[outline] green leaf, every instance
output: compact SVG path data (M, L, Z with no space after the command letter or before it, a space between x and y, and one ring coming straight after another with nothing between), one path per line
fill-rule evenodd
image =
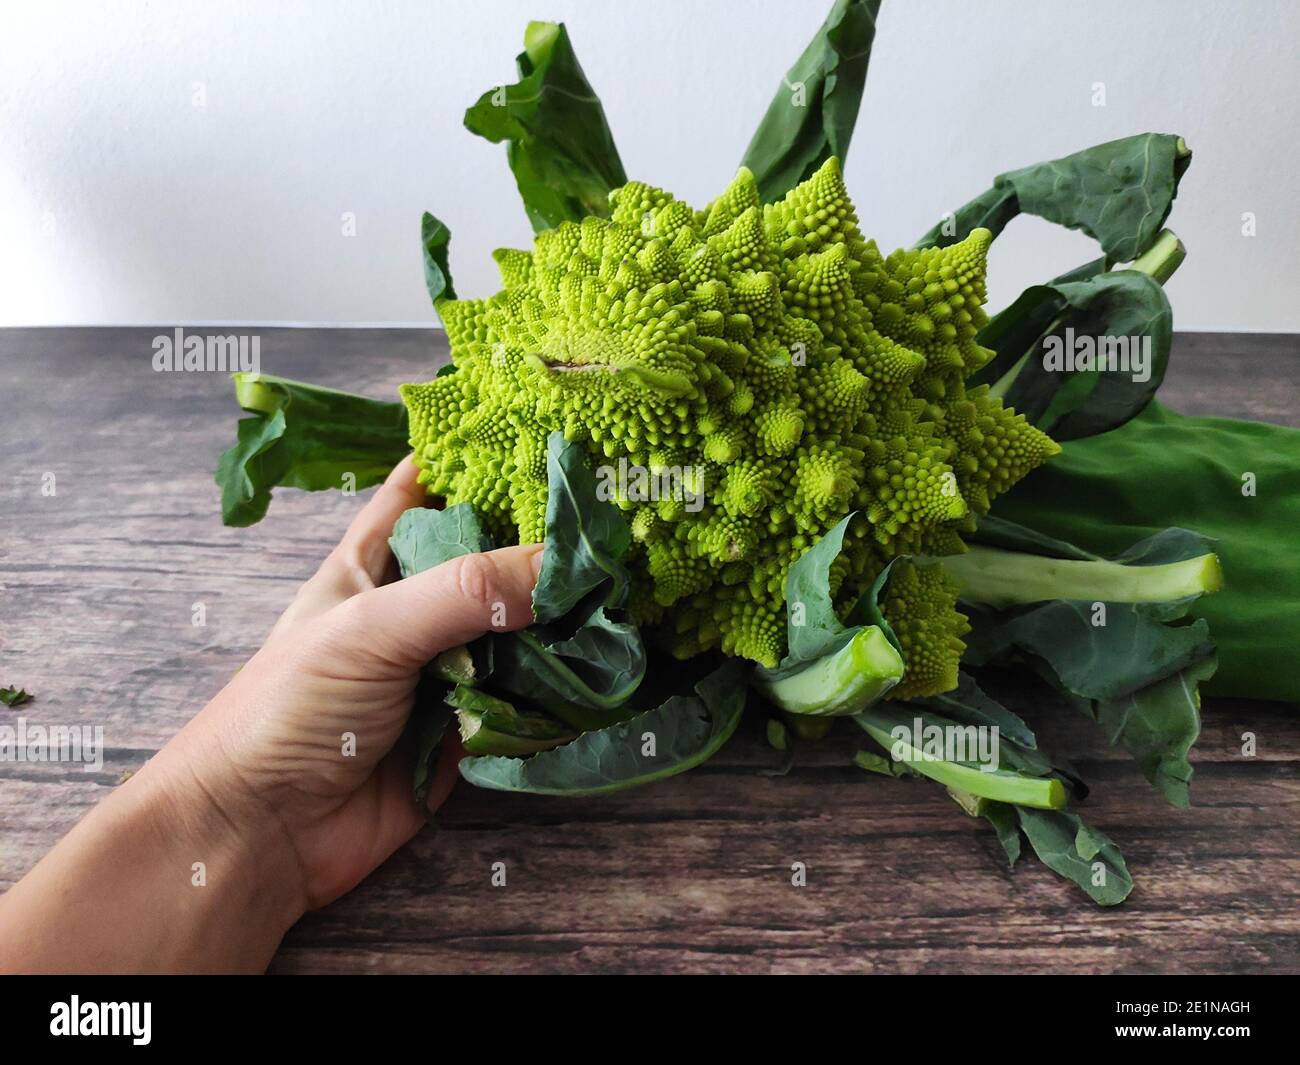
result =
M563 433L555 430L548 439L548 496L545 520L546 543L541 570L533 596L534 615L541 623L555 620L572 610L583 598L608 581L611 589L604 600L611 605L625 603L628 575L620 562L632 541L627 524L615 505L598 498L596 481L581 446L565 440Z
M1199 684L1214 674L1218 661L1212 656L1192 664L1173 675L1116 700L1099 700L1092 704L1090 711L1112 744L1122 745L1135 759L1147 778L1172 805L1185 808L1190 805L1188 789L1194 771L1187 756L1201 733Z
M498 790L572 796L598 794L649 783L690 769L711 757L733 733L744 710L747 664L734 658L695 685L694 696L673 696L657 708L610 727L585 733L570 744L523 759L495 757L467 758L460 763L461 775L477 786ZM648 733L654 737L654 755L645 754Z
M490 543L472 506L462 503L440 510L413 508L403 513L396 523L389 544L399 563L401 576L405 578L457 557L490 549Z
M1031 287L980 332L978 342L994 351L996 356L972 379L975 384L990 384L1003 401L1060 442L1105 432L1125 423L1145 407L1163 380L1172 344L1172 311L1161 284L1148 274L1127 269L1085 279ZM1143 360L1140 374L1132 361L1138 352ZM1115 363L1113 368L1099 368L1103 361ZM1123 369L1123 355L1129 358L1129 369ZM1082 355L1085 368L1076 368Z
M486 680L494 687L539 705L576 729L600 728L629 715L622 710L638 689L646 673L646 651L639 630L624 616L629 589L628 573L621 561L631 541L626 522L613 504L598 498L595 477L587 467L582 447L555 432L548 445L548 496L543 564L533 595L536 624L521 632L489 634L472 644L477 658L491 663ZM411 510L400 519L392 543L405 575L455 556L491 547L473 510L466 503L443 511Z
M845 622L849 627L861 625L879 627L894 648L901 654L902 650L901 642L879 606L894 565L904 556L897 556L888 562L878 575L870 587L858 600L845 618Z
M905 669L899 642L878 608L877 599L888 576L889 566L849 613L853 624L847 627L838 619L830 591L831 568L840 554L847 525L854 515L850 512L792 565L786 583L788 653L775 668L761 667L753 673L752 683L768 701L793 715L836 716L857 714L895 688Z
M24 689L11 686L0 687L0 702L9 707L16 707L32 700L33 696Z
M774 202L810 176L831 156L846 159L862 96L880 4L878 0L836 0L829 15L793 66L789 69L750 142L742 163L753 172L763 202Z
M998 839L1007 857L1009 866L1014 866L1021 854L1021 834L1016 809L1013 805L1001 802L985 801L980 805L979 814L989 821L994 828Z
M890 763L867 752L859 752L854 763L870 771L897 774L901 767L941 783L969 816L984 816L993 827L1011 866L1020 858L1022 830L1038 856L1051 869L1085 889L1100 905L1113 905L1125 899L1133 885L1123 859L1111 841L1065 809L1066 791L1057 771L1034 751L1026 750L1001 736L998 772L985 773L973 764L920 756L914 738L918 718L923 732L933 726L952 727L953 720L908 703L885 703L855 717L855 722L892 755ZM893 752L901 743L908 756L906 761L893 761Z
M1105 624L1093 624L1094 603L1056 599L1022 611L995 612L967 606L972 625L965 662L979 666L1006 659L1014 651L1038 657L1050 665L1062 688L1084 699L1117 699L1172 675L1214 653L1205 621L1176 626L1165 624L1176 616L1153 604L1105 603Z
M995 502L993 513L1108 556L1168 526L1194 528L1213 538L1224 570L1224 590L1193 602L1189 614L1207 621L1218 651L1219 669L1206 684L1206 693L1300 703L1300 672L1293 667L1300 642L1300 566L1291 565L1289 547L1300 528L1300 430L1253 422L1180 415L1155 402L1121 429L1066 444L1062 453Z
M1101 557L1078 547L1066 541L1047 536L1039 531L991 514L979 516L976 532L967 537L967 541L1011 551L1064 559L1074 559L1083 561L1096 560Z
M465 114L464 124L472 132L495 143L509 141L508 160L530 221L537 232L591 215L609 217L608 193L628 181L600 102L582 70L563 24L531 21L525 31L525 51L516 58L520 79L516 84L489 89Z
M421 223L421 239L426 286L435 308L441 299L456 299L448 260L451 233L447 226L430 213L424 212Z
M1093 146L1063 158L1008 172L995 178L993 186L922 236L916 247L945 246L962 241L974 227L989 228L996 237L1011 219L1022 211L1088 234L1098 241L1110 262L1128 262L1137 258L1155 239L1170 211L1180 179L1190 162L1190 153L1181 138L1172 134L1145 133Z
M234 375L238 403L255 416L238 422L237 443L220 457L215 478L221 488L223 523L234 526L253 525L265 515L274 486L285 486L313 491L348 486L360 490L381 482L409 450L406 411L402 403L388 403L272 376L238 373Z
M1130 893L1133 883L1122 856L1111 840L1098 830L1092 828L1076 815L1067 811L1052 811L1015 806L1015 810L1020 826L1039 859L1060 875L1080 886L1101 906L1111 906L1122 902Z
M510 692L533 701L573 727L586 730L604 726L626 715L618 713L637 691L646 673L646 654L639 631L633 624L611 620L602 607L592 614L569 640L548 640L542 627L493 637L492 683Z
M1173 805L1185 806L1192 769L1187 756L1200 731L1198 683L1215 673L1214 646L1205 620L1179 624L1196 598L1192 595L1165 603L1105 603L1103 616L1092 602L1058 599L1036 605L1002 610L966 607L972 627L963 661L976 665L1000 661L1009 663L1027 655L1042 675L1103 727L1109 741L1122 746L1134 756L1147 777ZM1205 537L1182 529L1168 529L1129 548L1115 559L1127 567L1162 566L1204 556L1209 544ZM987 526L1006 539L1009 531L1025 541L1030 530L996 519L976 532L976 539ZM1067 553L1072 559L1082 552L1066 543ZM1053 541L1044 536L1034 546L1050 545Z
M794 563L788 574L786 588L788 653L780 668L786 670L795 665L813 660L834 652L846 643L853 632L839 621L834 608L829 585L831 568L841 552L844 536L851 518L851 514L844 517Z
M627 715L618 713L637 691L646 673L646 650L638 629L624 617L630 582L622 560L631 542L627 524L613 503L598 498L597 485L581 447L556 431L548 438L548 486L543 563L533 595L534 614L540 624L522 633L494 637L493 680L509 691L538 703L576 729L598 728Z
M418 685L413 710L405 728L415 752L415 768L413 778L413 793L416 806L427 818L427 799L436 771L439 749L453 711L443 700L449 686L425 671Z

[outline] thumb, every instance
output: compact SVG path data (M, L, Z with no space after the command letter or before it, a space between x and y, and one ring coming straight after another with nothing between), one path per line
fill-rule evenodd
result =
M410 577L355 595L329 612L340 616L329 620L352 653L360 650L401 669L418 669L444 650L464 644L489 631L509 631L526 627L533 622L531 594L542 562L542 544L532 544L461 556Z

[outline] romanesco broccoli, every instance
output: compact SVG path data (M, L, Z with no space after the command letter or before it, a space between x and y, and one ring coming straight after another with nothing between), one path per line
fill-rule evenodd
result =
M594 465L674 472L681 491L652 499L625 487L615 498L633 529L634 614L684 657L719 645L725 652L774 666L785 650L785 582L789 566L847 513L857 511L831 578L845 610L895 555L952 555L990 501L1059 448L982 387L967 390L965 380L992 356L975 341L984 316L987 229L951 246L882 254L861 234L835 158L778 203L761 206L753 177L745 168L707 209L699 212L662 190L634 181L611 193L612 217L565 224L537 235L534 251L497 251L504 290L488 299L439 301L456 369L424 384L404 385L415 455L430 493L473 505L499 541L538 541L545 525L547 436L555 428L583 444ZM966 621L956 608L957 584L938 567L899 560L882 606L902 645L908 672L892 698L930 695L954 687Z

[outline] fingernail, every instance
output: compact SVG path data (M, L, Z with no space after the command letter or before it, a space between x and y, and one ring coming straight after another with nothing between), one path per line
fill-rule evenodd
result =
M543 562L544 550L540 548L531 557L530 562L533 574L535 580L539 577Z

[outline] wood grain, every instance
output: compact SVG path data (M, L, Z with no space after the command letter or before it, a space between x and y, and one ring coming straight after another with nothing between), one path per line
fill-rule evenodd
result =
M1029 718L1094 786L1086 816L1121 845L1138 884L1125 906L1105 912L1031 860L1010 871L990 831L961 814L938 788L866 775L844 763L858 744L849 731L801 751L787 776L762 775L777 760L750 723L716 759L694 772L645 789L584 801L512 796L460 787L438 820L353 894L302 921L288 936L272 968L278 971L629 972L1300 972L1300 711L1277 704L1208 700L1190 812L1165 807L1128 759L1104 747L1092 727L1029 682L1011 681ZM223 528L210 470L232 437L236 411L223 375L154 373L150 329L0 330L0 456L0 683L22 685L38 696L21 711L32 721L103 725L109 751L102 771L0 762L0 887L13 883L94 803L162 745L256 648L298 583L309 575L364 499L281 491L264 522L246 531ZM1298 423L1300 345L1293 336L1182 334L1161 397L1176 409ZM264 370L385 397L403 380L427 378L446 355L441 333L398 330L260 330ZM1258 757L1241 757L1241 735L1258 735ZM790 886L795 861L808 865L807 887ZM505 862L507 886L490 886L492 863ZM55 474L56 496L40 494L46 473ZM206 609L206 625L190 624L198 603Z

